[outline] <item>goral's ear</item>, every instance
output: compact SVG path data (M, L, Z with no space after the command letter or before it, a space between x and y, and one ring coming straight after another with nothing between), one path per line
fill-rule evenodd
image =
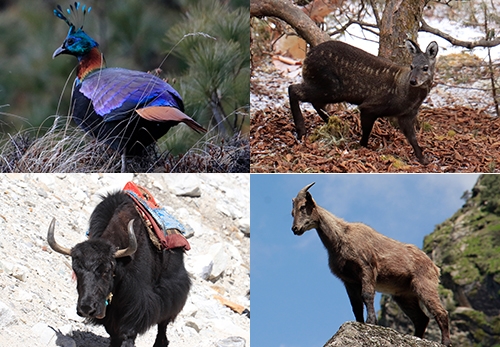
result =
M313 199L311 194L308 192L306 192L306 202L309 206L310 203L314 208L315 204L315 203Z

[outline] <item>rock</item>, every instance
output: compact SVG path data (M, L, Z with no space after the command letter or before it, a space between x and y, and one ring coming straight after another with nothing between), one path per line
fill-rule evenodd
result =
M172 177L166 178L172 175L164 175L166 184L174 193L176 196L201 197L200 181L198 177L193 174L188 175L175 175Z
M31 302L33 299L34 294L32 293L30 293L22 289L19 289L16 294L15 296L15 300L22 302Z
M38 336L40 340L43 344L48 345L56 340L56 331L48 326L46 323L40 322L39 322L32 327L32 331Z
M12 309L4 303L0 301L0 327L4 327L9 325L15 322L16 318L14 313Z
M243 218L238 220L238 228L244 235L249 237L250 235L250 219L248 218Z
M193 317L190 317L186 322L186 326L191 328L195 330L196 330L197 333L199 333L201 329L202 324L199 323L201 322L197 319Z
M237 336L233 336L216 342L216 346L219 347L245 347L245 339L242 338Z
M209 252L210 256L212 257L212 261L213 265L209 278L212 281L216 281L222 274L225 271L228 264L228 256L225 250L226 246L222 243L218 243L211 246Z
M190 257L186 259L186 268L188 272L192 275L203 279L207 281L211 273L214 265L212 256L208 254L203 255L199 255Z
M15 264L12 270L12 276L19 280L24 282L27 279L29 271L26 267L18 264Z
M347 346L366 347L443 347L440 343L430 341L407 335L403 335L392 329L380 326L356 322L347 322L342 325L338 331L323 347L343 347Z
M84 320L84 318L78 315L76 309L76 304L75 302L75 306L64 308L63 311L66 318L72 321L81 322L85 321Z

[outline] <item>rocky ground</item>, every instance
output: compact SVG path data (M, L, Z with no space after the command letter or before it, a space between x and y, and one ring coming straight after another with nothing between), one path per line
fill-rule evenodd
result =
M159 203L176 216L189 229L191 250L187 252L185 259L193 284L186 306L176 320L167 330L170 346L184 347L203 346L237 347L250 346L250 276L249 175L241 174L6 174L0 176L0 338L1 346L86 346L99 347L109 345L108 335L103 328L86 325L76 313L77 291L70 267L70 259L51 250L46 241L47 228L52 218L57 217L56 238L60 244L70 246L84 240L90 214L100 201L99 195L111 190L121 189L127 181L131 180L149 189ZM152 346L156 335L154 328L136 340L136 347ZM228 307L238 304L248 310L241 314ZM215 299L216 295L230 301L228 306Z
M323 347L365 346L390 347L437 347L444 346L439 343L421 339L411 335L401 334L395 330L375 325L359 323L357 322L346 322L340 327L338 331Z

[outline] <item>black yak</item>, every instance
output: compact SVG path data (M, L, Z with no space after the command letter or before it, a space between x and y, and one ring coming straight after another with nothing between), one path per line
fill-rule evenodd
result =
M137 336L156 324L159 330L153 347L168 346L166 331L168 323L174 320L185 305L191 283L184 265L184 248L176 248L160 251L153 245L132 199L125 192L121 191L107 195L97 206L90 217L88 240L76 245L71 249L61 246L55 242L54 236L55 218L51 222L48 232L48 241L53 251L72 256L72 267L76 276L78 296L77 313L90 323L104 326L111 338L110 347L132 347Z

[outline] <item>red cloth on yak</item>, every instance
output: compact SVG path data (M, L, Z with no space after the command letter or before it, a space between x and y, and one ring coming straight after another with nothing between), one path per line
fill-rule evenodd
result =
M132 182L128 182L123 189L134 201L137 209L143 219L146 219L145 224L149 224L158 238L163 249L169 249L183 247L185 251L190 250L190 246L188 241L182 234L183 229L181 224L174 217L169 214L161 207L157 204L153 196L147 189ZM165 225L165 223L158 219L165 215L167 215L178 223L179 227L175 228L162 228L161 225Z

